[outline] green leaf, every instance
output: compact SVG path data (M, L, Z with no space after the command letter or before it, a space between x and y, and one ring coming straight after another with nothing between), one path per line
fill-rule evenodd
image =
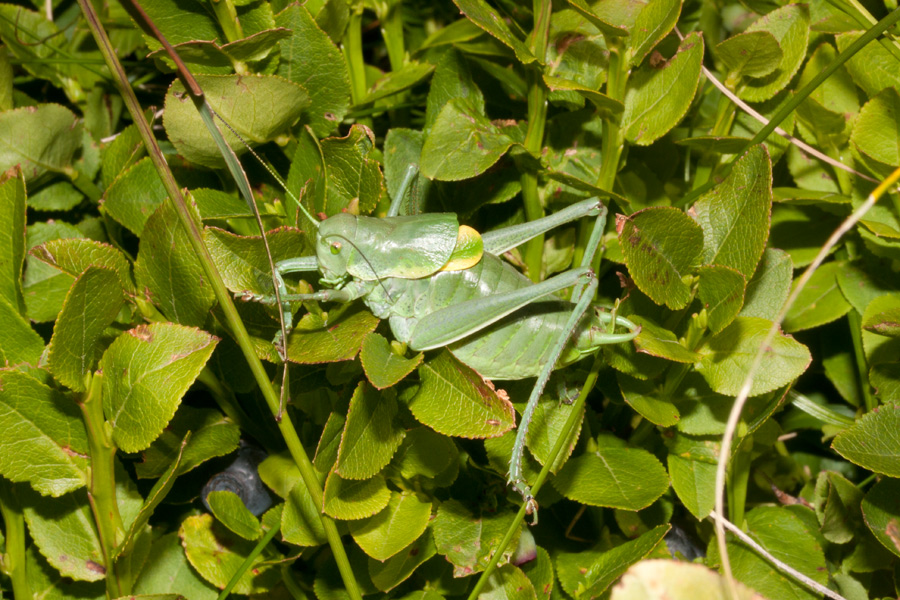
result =
M407 579L421 565L436 554L436 548L431 531L426 531L406 549L383 562L370 558L368 562L368 570L373 584L380 590L387 592L394 588ZM425 596L420 600L443 600L435 591L425 592ZM403 598L409 598L408 594Z
M856 84L864 90L869 97L873 97L885 88L900 86L900 73L896 68L897 59L879 43L872 43L865 46L846 63L847 68ZM836 37L838 49L841 53L861 36L862 32L853 31L853 32L842 33Z
M392 492L390 500L386 508L374 516L362 521L351 521L349 525L351 534L359 546L372 558L379 561L384 561L392 557L411 544L422 535L431 519L431 503L420 500L416 494Z
M471 369L460 362L448 352L444 351L433 359L422 364L418 369L421 385L417 393L409 402L409 407L414 417L420 422L445 435L469 438L484 438L500 436L514 426L514 410L509 400L499 395L490 385Z
M435 67L427 63L421 63L413 61L406 64L398 70L389 72L377 81L372 89L362 100L361 104L374 102L406 90L421 82L433 72Z
M732 596L723 577L714 571L700 564L693 564L679 561L654 559L641 561L628 569L612 592L611 600L650 600L655 597L656 590L665 590L666 600L692 600L701 596L705 600L758 600L762 597L753 590L735 581L736 595Z
M743 303L745 283L745 277L738 270L719 265L703 266L699 271L699 278L698 295L704 307L707 311L708 327L712 333L718 333L734 320L740 311Z
M558 92L575 92L591 102L598 111L601 116L607 117L613 119L618 120L624 111L624 104L600 92L584 86L573 81L559 77L554 76L544 75L543 78L545 83L550 90Z
M194 600L215 600L219 591L202 579L190 565L176 531L155 539L149 554L154 558L145 564L134 585L133 592L137 595L151 593L178 593Z
M874 485L866 494L861 504L862 513L865 523L879 541L883 545L895 555L900 556L900 536L897 531L898 521L900 517L900 483L895 479L883 478Z
M778 314L789 294L792 281L793 267L790 256L784 251L768 247L764 252L761 260L755 272L746 287L744 303L739 316L765 318L772 315Z
M680 44L676 53L661 69L645 64L637 70L628 81L624 99L624 111L621 122L621 127L627 140L637 145L649 145L664 135L677 125L688 111L698 86L704 50L703 38L697 31L687 36Z
M80 490L55 498L41 496L25 486L19 486L16 490L31 537L46 560L63 575L81 581L97 581L105 577L101 547L96 531L94 516L87 494L87 490ZM142 499L119 461L115 461L115 500L125 528L130 525L140 510Z
M305 205L313 214L324 213L328 216L340 213L352 205L358 206L358 215L372 212L385 193L384 180L375 151L375 140L373 131L356 123L346 136L327 138L319 142L308 129L304 129L297 146L287 181L288 187L294 194L303 196ZM307 226L304 219L302 226Z
M488 578L488 582L480 596L487 600L536 600L536 593L532 583L521 569L512 564L506 564L501 566Z
M37 366L44 349L44 343L40 335L33 330L28 322L16 309L4 299L0 298L0 321L3 325L0 329L0 351L7 364L12 365L27 363Z
M215 302L215 295L211 284L206 276L199 258L191 247L189 235L181 225L173 203L167 202L156 209L144 226L134 270L138 289L155 304L168 319L182 325L199 327L205 323L208 314Z
M900 441L896 435L900 428L900 405L886 404L876 408L857 419L854 425L838 434L831 445L839 454L851 462L872 471L894 477L900 477Z
M46 499L32 492L19 488L18 493L29 532L42 555L56 569L63 575L79 581L98 581L104 578L106 573L100 541L94 528L93 519L86 492L69 493L52 500Z
M677 21L681 10L681 0L660 0L646 3L638 14L632 29L632 34L628 39L630 55L630 65L635 66L639 65L655 46L670 33Z
M590 452L571 459L551 482L558 491L569 499L592 506L602 506L635 511L648 507L668 489L669 481L664 468L654 456L645 450L628 448L604 448L596 452Z
M674 333L656 325L648 320L636 316L634 323L641 325L641 330L634 342L638 352L682 363L692 363L699 360L699 355L687 348L679 342Z
M769 246L783 250L789 254L795 270L811 263L829 236L841 221L839 217L830 215L812 207L782 204L773 206Z
M324 491L324 512L331 517L342 520L357 520L373 516L384 509L390 501L391 493L382 474L378 474L370 479L362 480L348 480L341 477L332 471L326 481Z
M612 548L602 547L577 553L563 552L556 558L557 573L562 587L567 593L576 598L590 598L599 596L615 582L626 570L631 565L646 557L660 542L669 529L668 524L654 528L635 539Z
M371 332L363 341L360 353L361 362L367 377L374 387L381 390L395 385L420 365L425 353L420 353L409 360L393 352L387 339L379 334Z
M24 373L0 369L0 425L6 433L0 442L0 474L14 482L26 481L41 494L57 497L82 487L88 480L88 444L81 414L71 400Z
M496 547L513 521L514 513L507 511L488 512L484 511L477 517L458 501L451 499L441 504L433 523L434 538L438 553L444 556L453 566L454 577L462 577L484 570ZM510 557L516 546L518 535L516 535L504 552L501 562Z
M835 544L842 544L852 541L862 525L862 517L860 509L860 504L863 498L863 493L855 484L836 472L826 472L822 471L816 481L815 496L815 503L816 515L821 526L820 530L824 538Z
M792 332L813 328L835 320L846 314L852 308L841 293L837 280L837 275L842 269L845 263L834 261L820 266L813 274L786 315L783 325L785 331Z
M768 235L772 202L772 177L770 160L764 147L758 145L749 149L735 164L731 172L725 180L699 199L693 207L695 218L704 231L703 260L706 265L714 264L736 269L748 279L752 277L764 249Z
M69 288L74 281L74 275L70 275L48 265L29 255L26 259L26 265L23 283L23 292L29 319L40 322L55 320L61 308ZM26 246L29 250L40 244L56 239L77 238L85 237L78 229L66 222L57 221L53 222L43 222L28 226L27 231Z
M346 62L338 49L328 36L316 23L304 5L291 5L276 16L276 25L293 30L293 36L280 42L281 57L276 74L303 86L309 93L310 105L305 111L305 115L317 136L325 136L331 133L343 119L350 105L350 82Z
M441 110L447 103L455 98L464 99L476 114L484 114L485 108L485 100L481 91L473 80L471 71L464 56L452 48L443 54L437 66L429 88L427 99L424 131L430 131Z
M900 337L900 294L887 294L873 299L866 308L862 320L862 328L876 334L892 337Z
M206 227L203 234L211 255L228 289L235 293L251 292L258 295L274 295L274 287L265 244L260 236L242 236L214 227ZM267 233L268 245L274 262L300 256L304 249L302 235L298 230L290 228L282 228Z
M234 533L246 540L257 540L264 534L257 518L253 516L238 496L233 491L220 490L210 492L206 498L212 513L219 521Z
M145 149L141 140L139 131L136 124L131 124L120 131L116 138L103 148L101 158L100 184L103 189L107 189L122 171L130 167L143 157Z
M208 220L242 217L248 218L253 216L251 209L243 199L236 195L227 193L217 190L205 188L201 188L190 191L190 198L196 203L201 219Z
M691 271L699 259L703 240L703 231L693 220L676 208L648 208L628 216L616 215L616 226L619 242L631 275L640 290L658 304L666 304L669 308L676 309L685 306L691 298L689 282Z
M148 219L165 200L167 196L164 186L149 157L145 157L119 174L105 192L102 205L113 218L140 237Z
M422 151L420 167L423 175L430 178L445 181L456 181L473 177L483 173L500 159L514 143L512 139L486 117L468 99L454 98L447 102L442 108L425 140Z
M212 458L229 454L237 448L240 436L239 428L217 410L204 408L200 409L189 406L182 406L175 415L164 431L142 454L143 462L135 464L137 476L144 479L160 477L177 457L179 453L183 454L177 472L178 476L184 474ZM191 435L187 446L181 451L181 442L189 431Z
M242 141L228 128L222 127L222 133L229 146L239 155L247 150L243 142L255 145L271 141L294 123L310 104L309 93L301 86L275 75L245 75L197 75L196 79L212 109L240 135ZM167 93L163 123L170 139L180 154L193 163L212 168L223 167L224 160L202 120L191 98L186 94L180 81L176 80Z
M125 538L116 549L116 557L132 555L136 544L142 533L150 531L147 527L150 518L159 504L163 501L174 485L178 470L181 466L184 456L184 450L191 436L191 432L187 432L179 445L175 456L171 463L154 485L150 491L126 533Z
M707 381L713 390L721 394L733 396L737 395L759 347L771 326L771 321L754 317L739 317L726 328L708 340L699 350L703 358L697 369ZM779 332L771 342L763 357L750 390L750 396L762 394L785 385L800 376L810 364L811 356L806 346Z
M531 420L526 437L526 444L534 457L541 465L546 464L557 441L561 435L567 434L567 441L550 470L554 475L564 465L573 452L581 431L582 415L568 432L564 427L575 405L563 402L554 396L542 395L539 401ZM523 412L525 407L524 403L518 407Z
M212 515L204 514L187 517L182 523L179 532L188 561L206 581L218 588L223 588L251 552L256 543L238 537L213 520ZM270 543L263 552L252 560L251 564L233 589L235 594L252 594L267 593L280 578L279 570L271 564L266 564L267 560L282 558Z
M306 488L299 480L299 472L295 468L297 480L286 496L285 507L282 516L282 536L285 541L302 547L317 546L325 544L327 540L319 509L315 504Z
M58 381L75 391L82 392L86 390L84 378L94 367L102 352L102 339L105 329L114 321L125 301L117 274L106 268L90 267L77 278L68 295L55 325L49 348L48 358L50 370Z
M626 403L630 406L641 416L651 422L662 427L670 427L676 425L679 421L681 416L679 410L671 399L667 397L656 383L652 380L647 381L638 379L622 373L617 373L617 379L620 390Z
M42 557L34 544L30 544L26 551L25 571L29 586L35 597L45 598L47 600L68 600L72 599L83 600L105 600L105 584L100 582L78 582L63 576Z
M714 494L716 465L686 457L669 454L668 459L668 469L672 482L672 486L679 498L692 515L699 520L706 518L714 508Z
M24 179L21 172L13 174L4 174L0 180L0 298L16 309L19 314L24 316L26 312L22 289L22 273L25 256L26 228L26 201Z
M514 52L519 62L526 65L537 60L525 44L515 37L499 14L483 0L453 0L459 9L469 20L508 47Z
M179 405L182 397L202 369L214 349L218 339L202 331L167 323L156 323L137 327L119 336L106 351L100 361L99 369L104 373L103 386L104 413L112 429L113 442L125 452L136 452L147 448L163 432Z
M111 245L84 238L53 239L30 250L29 254L38 259L73 277L77 277L91 266L108 268L116 273L121 288L130 292L134 291L135 287L131 277L131 268L129 263L122 252Z
M781 64L783 57L783 52L778 42L770 32L763 30L737 34L720 43L716 47L716 54L728 71L730 76L743 77L763 77L770 74Z
M326 323L319 317L309 314L304 317L288 337L287 354L290 361L302 364L314 364L352 360L358 353L365 339L376 327L379 320L366 310L358 310L347 316L341 315L336 323Z
M769 13L751 25L745 32L749 33L763 31L770 33L778 43L782 51L782 58L777 68L766 76L746 78L738 89L739 98L753 102L760 102L771 98L784 89L799 69L805 57L809 36L809 12L806 5L790 4Z
M619 18L623 15L614 14L617 9L622 5L627 3L597 3L591 7L586 0L568 0L572 8L585 18L605 35L609 36L613 39L629 35L628 29L634 24L634 14L631 19L625 19ZM614 5L619 4L620 6L614 6L610 9L607 5Z
M536 554L535 559L521 565L519 565L531 582L536 592L538 598L542 600L550 600L552 594L554 589L555 576L552 561L547 551L539 545L536 549Z
M427 427L418 427L406 431L405 438L392 459L392 466L403 478L408 479L419 477L425 480L432 480L449 467L452 462L458 459L459 452L451 439L438 433Z
M747 513L747 524L750 536L780 561L789 563L794 568L814 581L823 585L828 582L828 572L823 551L813 534L809 531L801 518L791 512L790 507L761 506ZM817 598L820 594L814 594L776 569L773 565L754 550L738 541L728 542L728 549L735 578L769 598Z
M875 160L893 166L900 166L900 112L900 95L894 87L884 89L872 98L864 105L854 123L851 138L858 150Z
M81 146L82 139L81 124L70 110L56 104L42 104L35 107L26 107L0 113L0 172L4 172L19 164L26 182L33 182L48 173L61 173L71 166L74 154Z
M397 402L392 394L382 394L361 382L357 387L351 399L348 413L340 444L335 472L344 479L367 479L372 477L390 462L391 458L403 440L404 432L395 422L397 410Z

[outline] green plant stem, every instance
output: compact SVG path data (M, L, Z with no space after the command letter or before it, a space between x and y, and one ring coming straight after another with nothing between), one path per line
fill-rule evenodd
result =
M105 564L107 593L112 597L118 597L130 593L130 582L122 579L116 569L115 551L119 542L124 536L124 526L117 506L115 487L115 461L116 449L110 438L104 418L102 404L102 374L92 376L88 389L78 403L83 415L90 451L90 478L88 495L96 526Z
M728 474L728 483L727 490L729 501L728 507L729 519L739 527L744 520L747 492L750 473L752 443L752 436L745 436L742 441L737 451L733 456Z
M736 105L732 103L728 97L723 94L719 98L716 120L711 133L712 137L718 137L727 135L731 130L736 114ZM698 163L694 178L694 187L698 187L706 183L710 178L719 162L719 155L706 151L701 157Z
M854 359L856 366L860 391L866 411L869 412L878 406L879 403L872 393L868 375L868 367L866 358L862 343L861 315L855 309L851 309L847 316L853 348Z
M103 193L91 180L80 171L73 169L69 169L66 173L72 184L95 204L99 203Z
M239 20L234 2L231 0L212 0L211 3L217 18L217 21L224 33L228 42L233 42L244 38L242 26Z
M14 493L12 482L2 478L0 482L0 508L5 528L5 552L3 556L2 564L4 573L10 577L14 598L32 599L32 594L26 572L26 560L25 547L26 535L23 514Z
M348 24L342 42L342 49L348 69L351 85L351 99L354 107L358 107L367 95L368 91L362 47L362 28L363 6L361 2L352 6ZM371 127L371 119L361 118L359 122Z
M874 40L900 20L900 9L895 9L867 31L834 59L831 63L791 97L753 137L744 146L727 165L721 176L727 176L735 162L741 157L748 148L767 139L796 108L832 74L870 42ZM710 181L686 194L680 203L681 206L688 206L701 195L713 187L714 183Z
M536 156L541 152L546 127L548 90L542 78L541 64L545 61L547 50L552 2L548 0L533 0L534 28L530 37L530 50L538 60L539 65L532 65L527 71L527 127L524 145L527 151ZM538 177L534 171L524 171L521 176L522 195L526 219L530 222L539 219L545 215L538 191ZM540 280L543 257L543 249L545 236L541 234L527 242L523 247L522 252L528 275L534 282Z
M281 527L271 527L259 541L232 576L217 598L217 600L224 600L230 595L231 591L248 569L252 566L253 562L271 541L279 531Z
M609 191L613 190L620 160L624 147L624 135L617 120L608 116L603 122L601 149L601 166L597 181L597 187ZM619 101L623 101L630 70L628 61L623 55L624 50L621 42L617 39L606 39L610 50L608 77L606 88L607 95ZM594 226L594 220L582 219L579 225L579 230L572 263L580 265ZM596 256L591 267L597 272L600 262Z
M206 279L211 285L229 328L234 336L273 415L278 415L280 399L268 377L230 295L211 257L177 183L142 113L140 106L92 5L88 0L78 0L80 6L134 121L137 125L150 157L159 173L169 197L174 204L181 223L187 233L193 250L203 268ZM289 418L283 418L277 424L314 504L321 510L323 493L310 460ZM352 600L361 600L361 595L335 523L330 517L320 513L324 530L347 591ZM202 91L191 78L183 82L195 101L202 98ZM175 53L173 59L179 67L179 73L187 78L190 74ZM151 23L137 4L130 7L139 12L144 22ZM166 39L159 33L161 43Z
M392 71L398 71L404 66L406 54L403 29L403 7L402 0L388 0L385 4L384 14L379 14L382 36L387 52Z
M581 417L586 399L596 383L603 362L599 355L594 358L591 369L586 379L585 384L572 407L571 411L562 429L562 433L557 439L546 461L531 488L533 496L537 496L550 471L551 466L557 462L559 456L569 437L567 432L571 431L577 424ZM499 561L524 519L529 505L525 502L520 508L503 538L495 550L485 570L481 575L469 595L467 600L476 600L484 587L487 583L490 576L495 570Z

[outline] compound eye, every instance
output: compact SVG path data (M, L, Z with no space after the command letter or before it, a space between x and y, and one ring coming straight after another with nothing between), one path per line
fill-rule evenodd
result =
M340 242L332 242L330 246L331 254L336 255L340 253L342 247Z

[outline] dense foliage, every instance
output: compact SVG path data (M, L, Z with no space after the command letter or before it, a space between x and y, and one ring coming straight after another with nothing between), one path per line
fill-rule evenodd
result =
M848 599L895 597L900 589L900 410L900 196L890 191L830 251L783 316L780 309L833 230L900 164L900 41L884 33L900 18L895 1L669 0L490 0L139 1L148 21L130 4L52 0L32 6L0 5L0 380L0 506L4 525L1 586L17 598L214 597L235 577L232 593L327 600L365 597L652 598L661 585L672 598L727 597L712 520L717 466L734 398L749 395L729 440L725 516L776 558ZM595 196L610 208L595 269L600 279L597 306L642 326L634 341L608 345L554 373L529 427L523 474L536 487L538 512L530 517L506 479L517 427L534 378L489 382L447 349L412 352L362 304L307 301L289 303L295 326L282 344L279 309L253 300L275 293L270 262L312 255L315 231L297 202L321 219L345 212L383 216L395 200L406 215L447 212L483 233L532 221ZM585 256L594 218L548 232L503 256L535 282L569 270ZM762 553L729 534L726 546L740 597L818 598L822 593L776 569ZM242 180L204 123L156 29L173 45L200 86L235 153L254 145L261 160L244 155L258 217L241 195ZM136 112L102 48L109 42L140 102ZM322 289L317 273L287 276L292 294ZM382 269L410 269L401 254L365 258ZM512 339L496 349L499 365L523 342Z

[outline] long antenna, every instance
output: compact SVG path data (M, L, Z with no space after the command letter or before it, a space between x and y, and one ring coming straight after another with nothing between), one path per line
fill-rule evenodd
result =
M243 137L222 117L210 106L210 109L214 116L219 119L232 134L236 136L245 147L279 184L287 195L294 201L306 217L317 230L320 221L313 216L305 207L302 203L289 189L286 183L276 171L265 161L255 151Z

